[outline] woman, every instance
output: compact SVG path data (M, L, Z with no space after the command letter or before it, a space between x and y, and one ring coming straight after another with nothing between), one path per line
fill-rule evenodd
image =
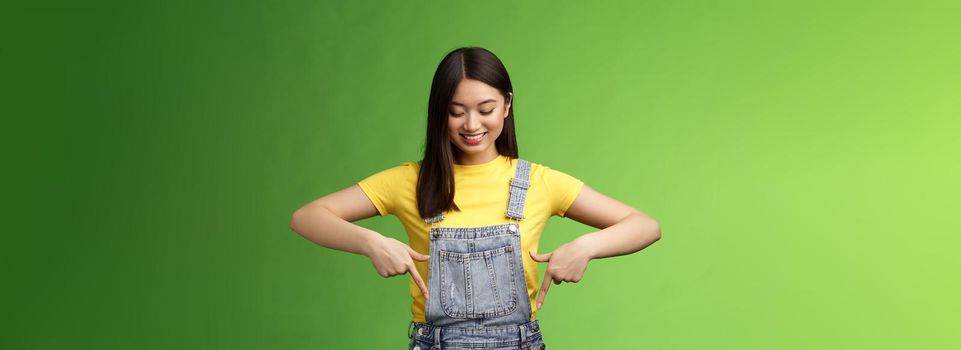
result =
M644 213L595 191L568 174L518 158L514 126L512 85L504 65L494 54L482 48L468 47L455 50L444 57L434 75L429 99L426 143L422 161L406 162L373 175L352 186L309 203L294 213L289 227L307 239L325 247L366 255L383 278L410 273L410 291L413 299L409 349L456 348L545 349L536 316L552 283L579 282L591 259L630 254L660 239L659 225ZM601 230L580 236L548 253L536 253L542 228L551 215L565 216ZM395 214L406 228L410 245L350 223L370 216ZM538 277L537 262L548 263L542 282Z

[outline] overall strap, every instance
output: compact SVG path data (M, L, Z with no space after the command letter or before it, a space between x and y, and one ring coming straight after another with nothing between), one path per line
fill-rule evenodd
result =
M435 216L425 219L425 223L426 222L429 224L431 224L442 221L444 218L444 217L443 213L440 213Z
M527 191L530 186L530 162L523 159L517 159L517 167L514 176L511 180L510 187L510 195L507 209L506 216L513 219L520 220L524 219L523 213L525 205Z

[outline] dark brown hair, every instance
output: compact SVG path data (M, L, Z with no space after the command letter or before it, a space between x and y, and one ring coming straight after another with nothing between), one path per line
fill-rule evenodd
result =
M453 201L455 190L453 166L454 152L458 151L448 138L448 116L451 100L456 88L461 80L467 78L480 81L499 90L507 102L510 98L508 94L513 92L511 82L505 66L491 51L478 47L462 47L450 52L443 58L434 74L429 98L427 127L423 158L421 162L416 193L418 210L422 218L429 218L448 210L460 210ZM499 154L514 159L518 158L513 113L513 100L501 133L495 141L495 146Z

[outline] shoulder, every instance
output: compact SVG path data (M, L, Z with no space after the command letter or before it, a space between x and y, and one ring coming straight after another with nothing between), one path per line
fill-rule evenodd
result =
M401 163L398 165L388 169L387 170L397 173L399 175L408 176L412 176L416 178L419 172L420 167L420 163L416 161L407 161Z
M530 164L530 176L532 182L541 182L548 190L557 189L561 187L567 187L567 188L580 186L583 182L575 176L572 175L566 171L560 170L545 164L527 160Z
M376 183L393 184L409 182L416 182L419 170L419 164L415 161L407 161L385 169L382 169L368 176L360 181L362 186L366 183L369 184Z
M394 213L401 209L405 200L413 197L411 194L416 186L417 174L419 167L416 162L404 162L395 166L381 170L357 182L360 188L370 200L377 209L381 216Z
M408 177L413 175L415 178L419 171L420 165L417 161L405 161L395 166L384 169L379 172L387 175L403 177Z
M550 190L555 190L564 187L568 188L580 186L584 182L575 176L564 170L561 170L545 164L527 161L531 163L531 181L538 182L543 182L546 187Z
M536 175L541 176L546 176L548 177L562 175L567 175L569 176L567 172L545 164L527 160L528 163L530 163L530 171L532 176Z
M549 198L552 213L560 216L564 216L567 210L580 192L584 185L584 182L578 178L564 171L556 169L544 164L536 163L531 162L531 188L538 187L543 189L543 195Z

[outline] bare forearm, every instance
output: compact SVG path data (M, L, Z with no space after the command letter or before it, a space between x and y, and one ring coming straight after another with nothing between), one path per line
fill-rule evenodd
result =
M583 235L574 240L579 245L589 253L592 259L602 258L630 254L640 250L660 239L660 227L656 221L640 213L636 213L628 216L617 223L599 231Z
M323 206L308 206L298 210L293 214L290 224L290 228L305 238L319 245L329 248L367 256L371 241L384 237L376 232L349 222L337 216Z

